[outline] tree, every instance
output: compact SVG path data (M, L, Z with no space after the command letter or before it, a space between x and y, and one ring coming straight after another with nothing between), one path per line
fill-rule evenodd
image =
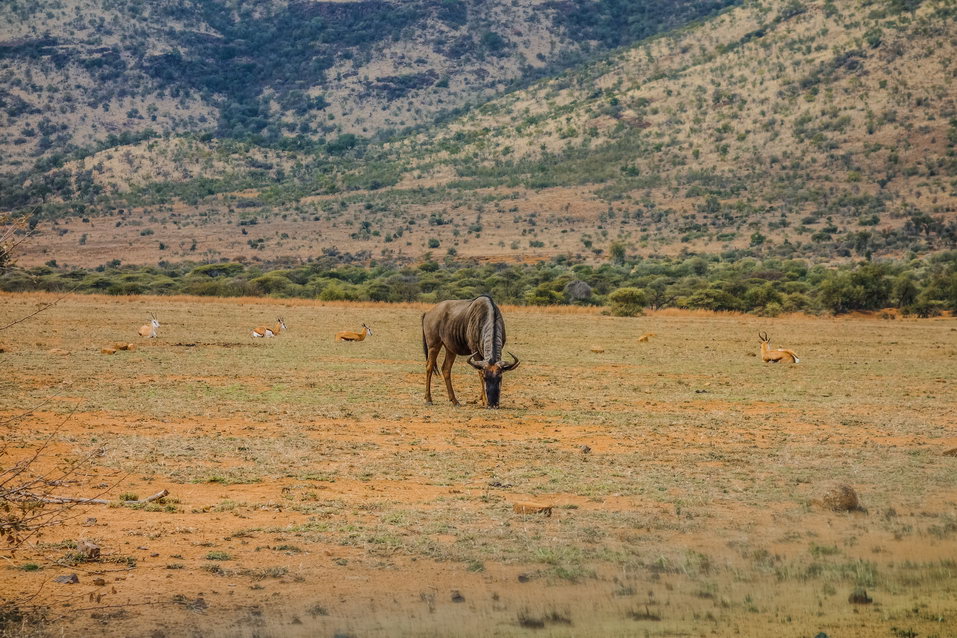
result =
M565 285L564 290L565 297L568 303L574 303L587 302L592 296L592 288L586 282L576 279Z
M695 308L716 311L727 311L740 310L740 302L735 296L728 292L719 288L707 288L694 293L689 297L684 298L684 306L691 308Z
M650 306L653 310L657 310L673 303L678 296L672 290L674 281L670 278L666 276L656 276L647 286L649 297Z
M642 313L643 309L647 302L647 297L645 291L641 289L633 287L624 287L616 290L609 294L608 299L611 313L616 316L628 317L635 316Z
M626 247L624 243L619 241L614 241L609 248L609 254L611 262L617 265L621 265L624 264L626 256Z
M912 304L916 301L918 293L918 289L910 273L905 273L900 275L894 280L892 297L896 307L903 308Z
M564 303L565 299L563 294L555 289L551 282L545 282L526 292L524 297L527 304L532 305L555 305Z

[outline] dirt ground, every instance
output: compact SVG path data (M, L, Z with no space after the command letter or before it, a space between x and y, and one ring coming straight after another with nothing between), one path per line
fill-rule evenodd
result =
M418 306L176 298L73 296L0 335L1 470L42 450L33 467L54 476L71 458L84 460L50 494L107 498L110 504L71 507L66 520L17 552L0 552L0 598L46 615L39 625L17 626L7 617L7 634L69 635L87 631L119 636L583 636L956 636L957 627L957 457L944 454L957 446L957 320L778 318L662 312L632 319L601 316L598 312L507 308L508 347L523 363L504 380L501 410L477 407L478 380L463 362L456 363L454 384L464 407L450 407L440 381L433 380L434 405L426 407ZM0 295L0 325L37 309L52 295ZM801 355L799 365L761 363L757 331ZM830 511L824 495L837 483L855 488L862 510ZM253 340L249 331L282 315L289 330L275 339ZM362 343L336 343L332 334L366 322L375 333ZM163 324L155 341L135 335L152 311ZM518 501L550 505L551 515L515 513ZM74 546L83 539L101 546L100 558L88 560ZM136 350L100 354L117 340L135 342ZM170 496L145 505L122 504L164 490ZM55 577L76 573L78 584L56 583Z

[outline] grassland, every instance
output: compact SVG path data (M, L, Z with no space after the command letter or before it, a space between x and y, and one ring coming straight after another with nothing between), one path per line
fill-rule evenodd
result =
M128 498L170 489L167 500L143 506L92 506L0 565L0 597L17 599L41 590L34 601L49 606L47 630L70 633L95 626L112 635L412 635L521 635L539 627L541 635L765 635L951 636L957 624L957 459L942 454L957 445L957 327L952 319L903 321L662 313L631 319L601 316L595 310L506 308L510 347L524 362L505 379L502 410L481 410L474 375L459 363L454 381L460 398L474 402L454 410L435 386L436 406L424 406L418 306L114 297L71 297L1 337L0 416L33 411L1 432L11 451L4 465L28 454L54 432L41 463L51 467L75 456L101 450L59 494ZM765 366L756 355L759 328L802 356L798 366ZM100 347L132 338L149 310L163 323L158 340L139 342L137 351L103 355ZM835 483L851 484L867 511L837 514L824 508L819 499ZM0 326L52 298L38 295L0 296ZM282 314L290 329L278 339L252 341L249 329ZM104 548L100 561L77 563L69 545L85 537ZM332 334L367 322L376 334L361 344L334 343ZM552 517L515 514L511 503L529 500L553 505ZM860 587L874 600L866 606L847 602ZM55 584L53 577L77 572L79 585ZM647 331L658 333L648 344L636 340Z

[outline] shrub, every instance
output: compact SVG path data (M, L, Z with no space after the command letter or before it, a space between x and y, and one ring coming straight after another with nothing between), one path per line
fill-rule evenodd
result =
M641 289L633 287L624 287L616 290L609 294L608 298L609 306L611 313L616 316L631 317L642 313L647 301L646 293Z

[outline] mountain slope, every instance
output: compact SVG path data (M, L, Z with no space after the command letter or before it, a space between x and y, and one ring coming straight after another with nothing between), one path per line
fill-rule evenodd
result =
M896 228L924 237L925 242L907 242L908 247L953 247L955 238L957 155L957 85L952 60L957 32L953 3L925 2L913 12L888 10L886 5L781 2L737 8L686 32L656 39L617 57L491 103L442 132L412 141L405 152L418 158L421 172L457 176L456 188L497 186L558 189L573 185L587 188L621 217L637 216L645 233L679 233L690 245L735 246L780 242L833 245L833 237L854 231L855 252L898 251Z
M102 212L124 207L122 243L133 261L185 258L305 259L327 249L368 257L417 258L427 251L500 260L530 260L567 255L575 259L602 259L612 241L639 255L693 251L840 259L921 254L957 247L957 96L953 61L957 30L954 3L947 1L872 3L774 1L740 7L473 108L462 116L400 140L374 146L344 136L313 148L294 148L247 162L247 151L197 139L178 161L201 168L204 156L236 154L213 183L199 169L157 178L165 141L138 147L139 178L116 161L97 167L96 156L37 177L28 187L56 178L63 188L53 191L48 209L59 214L80 202ZM101 230L79 249L76 238L85 221L60 221L56 237L47 234L46 255L68 251L78 264L95 265L117 249L108 232ZM128 224L150 219L151 241L139 241ZM78 180L98 188L78 190ZM195 227L209 229L198 240Z
M647 0L623 3L618 0L361 0L329 1L169 0L145 3L122 0L13 0L0 5L0 124L0 170L27 168L38 158L103 142L111 134L212 132L221 137L255 138L269 142L297 136L313 139L346 133L368 136L387 130L429 122L436 114L498 94L510 84L571 62L587 52L617 46L716 10L734 0L683 0L665 5Z

